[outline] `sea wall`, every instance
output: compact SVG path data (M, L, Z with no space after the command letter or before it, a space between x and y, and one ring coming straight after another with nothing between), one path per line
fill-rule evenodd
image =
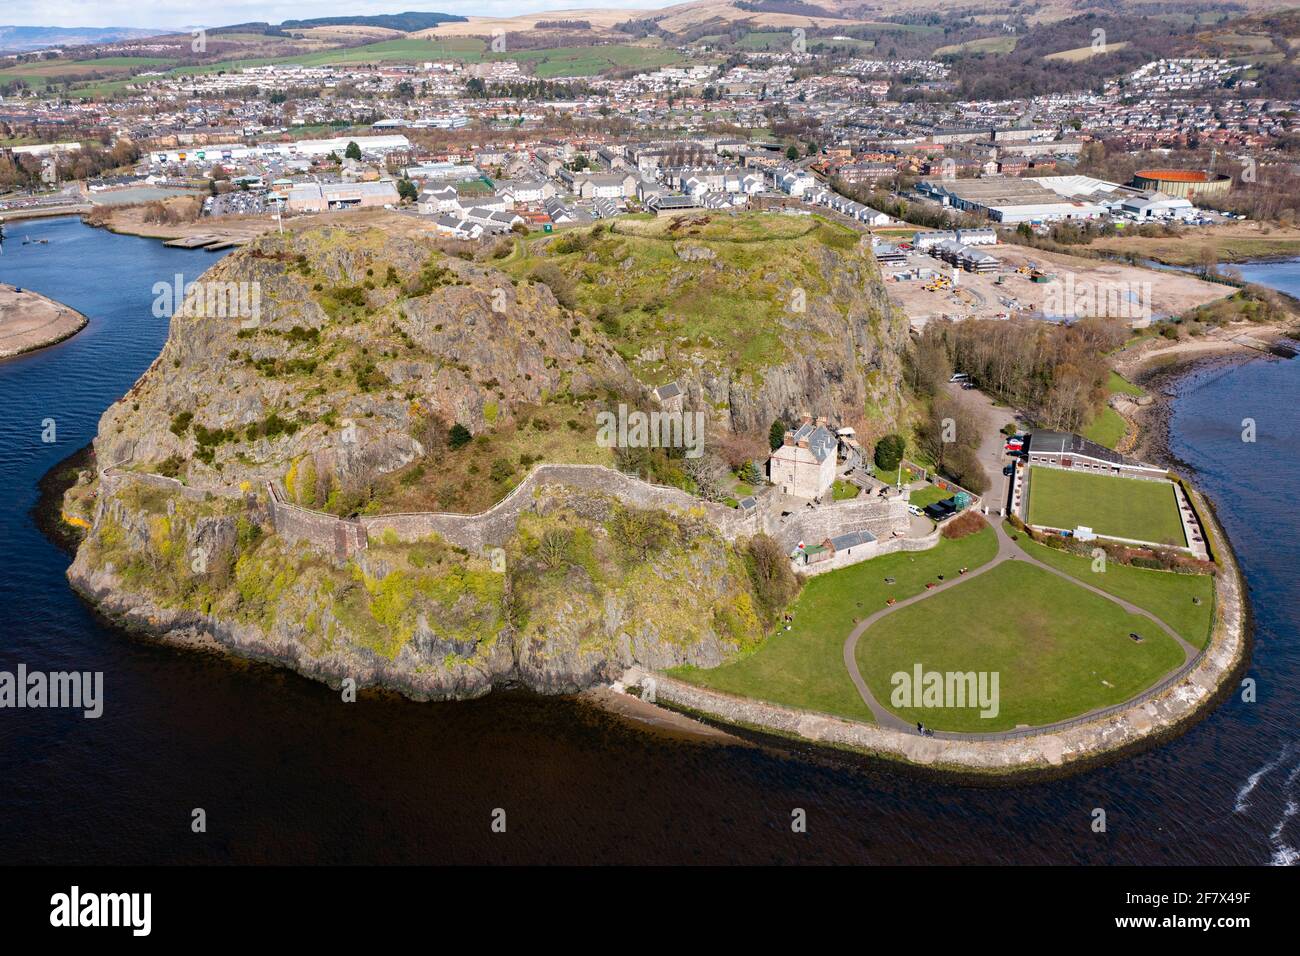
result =
M643 698L737 725L835 747L946 770L997 774L1048 769L1095 759L1146 744L1178 732L1207 711L1227 691L1244 660L1248 644L1244 582L1222 531L1198 492L1192 492L1194 502L1216 540L1223 543L1219 573L1215 575L1216 618L1209 645L1184 671L1128 702L1091 717L1083 717L1042 728L1011 731L1000 734L938 734L932 737L726 694L640 668L630 668L621 680L625 686L640 686Z

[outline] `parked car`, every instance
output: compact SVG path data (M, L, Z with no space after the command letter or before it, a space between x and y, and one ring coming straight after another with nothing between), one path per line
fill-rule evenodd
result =
M950 379L950 383L964 382L969 380L969 374L957 372L952 375Z
M1010 476L1014 475L1015 469L1015 463L1010 463L1003 468L1003 472L1004 476Z
M958 513L959 509L954 498L950 497L941 501L933 503L925 508L923 512L937 522L941 522L949 518Z
M912 516L920 517L924 515L924 513L921 507L915 505L909 504L907 509Z

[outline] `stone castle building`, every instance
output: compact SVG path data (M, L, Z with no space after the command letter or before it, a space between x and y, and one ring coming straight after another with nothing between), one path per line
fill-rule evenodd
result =
M793 432L786 432L783 445L774 452L769 461L769 480L784 494L807 499L819 498L830 490L835 480L838 439L829 429L824 418L813 419L805 415L799 428Z

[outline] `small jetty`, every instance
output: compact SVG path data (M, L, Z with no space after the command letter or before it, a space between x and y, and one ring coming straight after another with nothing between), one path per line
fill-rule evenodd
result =
M219 251L243 245L249 240L245 237L222 234L197 234L163 241L165 246L188 249L203 249L207 251Z
M207 234L177 238L165 241L164 246L189 249L197 249L206 247L218 242L223 241L224 237Z
M1266 342L1243 333L1239 335L1232 337L1230 341L1248 348L1278 357L1289 359L1295 358L1298 353L1296 347L1281 342L1273 343Z

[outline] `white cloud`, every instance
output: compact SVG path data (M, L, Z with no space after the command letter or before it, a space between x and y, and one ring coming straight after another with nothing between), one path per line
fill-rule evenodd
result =
M305 19L328 16L389 14L414 10L472 16L510 16L550 10L571 10L584 6L582 0L384 0L221 0L205 2L198 0L152 0L147 5L135 0L28 0L7 0L0 12L0 24L66 27L123 27L173 29L194 26L214 27L253 21L280 22L287 19ZM670 0L592 0L586 7L610 9L650 9L667 5Z

